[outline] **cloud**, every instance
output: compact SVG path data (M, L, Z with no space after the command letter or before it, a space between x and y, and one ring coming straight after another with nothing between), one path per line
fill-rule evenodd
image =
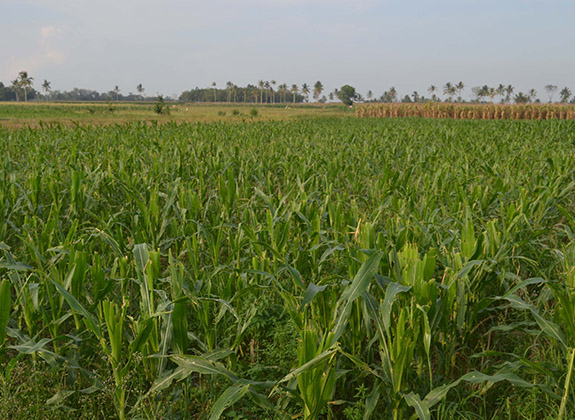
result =
M69 32L68 25L52 26L43 26L40 30L40 35L36 45L26 56L14 57L10 58L6 70L8 78L23 70L32 73L47 66L58 65L63 63L66 58L66 54L62 46Z

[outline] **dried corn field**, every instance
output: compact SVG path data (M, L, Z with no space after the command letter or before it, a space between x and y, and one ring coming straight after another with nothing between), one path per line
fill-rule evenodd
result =
M431 102L420 104L391 103L381 104L368 104L358 105L356 109L356 116L361 117L390 118L413 117L452 119L491 120L507 119L512 120L548 120L552 119L569 120L575 120L575 106L558 104L468 104L436 103Z

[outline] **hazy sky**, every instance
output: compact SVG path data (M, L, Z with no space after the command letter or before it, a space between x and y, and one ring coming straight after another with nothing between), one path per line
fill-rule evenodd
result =
M430 84L441 86L446 82L464 81L467 94L472 86L482 85L513 84L519 90L537 89L541 98L545 97L543 86L550 83L575 90L575 0L243 0L0 0L0 80L7 84L23 69L35 78L36 89L47 78L55 90L67 90L77 87L108 91L118 84L122 93L135 92L137 83L142 83L149 95L160 93L171 95L197 86L205 87L214 82L222 88L228 80L242 86L262 79L301 85L321 80L328 91L345 84L354 85L363 95L370 89L378 96L393 85L402 95L415 91L425 94Z

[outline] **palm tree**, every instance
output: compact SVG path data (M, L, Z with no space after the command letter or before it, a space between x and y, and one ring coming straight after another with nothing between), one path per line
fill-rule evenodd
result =
M286 96L288 92L288 88L286 83L285 83L278 85L278 91L280 95L280 102L286 102Z
M413 102L419 102L420 97L419 96L418 92L416 91L415 90L412 94Z
M328 96L329 100L332 101L334 100L334 93L332 92L330 92Z
M115 93L116 97L116 101L120 100L119 99L119 97L120 89L118 85L115 85L113 92Z
M269 91L271 88L270 82L269 81L265 81L264 86L265 91L266 95L266 99L265 101L266 103L270 102L269 97Z
M270 83L270 89L272 101L270 102L275 103L275 95L274 88L277 82L275 81L277 80L271 80Z
M448 101L452 103L452 99L454 95L455 97L456 90L455 86L450 82L448 82L444 85L443 89L443 93L448 96Z
M145 90L142 84L141 83L137 85L137 91L139 95L143 98L143 94Z
M258 86L260 90L260 103L263 103L263 91L265 86L265 82L262 80L261 79L258 83Z
M511 100L511 96L513 93L515 88L511 85L508 85L505 90L506 92L506 102L508 102L508 104Z
M228 103L231 102L231 99L233 87L233 83L230 81L229 80L226 84L227 97L227 101Z
M520 103L525 103L530 102L530 97L522 92L519 92L514 98L514 102L519 104Z
M572 94L572 93L568 87L564 87L560 92L561 102L563 103L567 103Z
M216 93L217 95L216 86L217 86L216 82L212 82L211 87L212 85L213 90L214 102L217 102Z
M496 95L500 97L501 98L500 101L503 102L503 96L505 95L506 89L504 85L500 83L496 90Z
M304 97L307 102L308 100L308 96L310 92L310 90L309 86L305 83L302 85L301 92Z
M294 105L296 102L297 93L299 92L299 88L298 88L297 84L292 84L291 89L290 88L292 95Z
M370 100L373 98L373 92L370 90L368 90L367 95L367 99Z
M388 94L391 102L396 102L397 100L397 91L395 87L391 87L389 90Z
M455 88L457 91L458 98L459 102L462 102L462 99L461 94L465 86L463 82L461 81L455 85Z
M321 81L317 81L314 85L313 94L314 99L317 101L324 89L322 84Z
M432 95L432 99L434 102L437 98L435 94L436 90L437 92L437 87L435 85L431 85L427 90Z
M44 90L45 93L47 97L51 90L50 82L46 80L45 79L42 85L42 89Z
M530 89L527 95L528 98L528 102L530 102L534 101L537 96L537 91L534 89Z
M22 70L19 74L19 78L18 82L20 87L24 89L24 94L25 102L27 102L27 89L31 87L34 79L33 77L29 77L27 72Z

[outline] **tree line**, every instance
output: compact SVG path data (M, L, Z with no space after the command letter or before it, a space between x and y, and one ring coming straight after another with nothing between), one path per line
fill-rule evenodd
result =
M241 87L229 81L222 87L218 87L216 81L207 87L202 88L198 87L182 92L177 99L184 102L252 103L261 104L282 104L310 102L324 103L338 100L349 105L354 102L381 102L385 103L398 102L410 103L417 102L432 102L487 103L528 103L547 102L575 103L575 96L567 86L559 90L558 86L549 83L544 88L547 98L539 99L537 89L530 89L525 92L517 91L514 86L501 84L492 87L487 85L471 87L471 99L465 100L462 95L466 87L462 81L457 83L447 82L442 86L430 85L427 90L428 96L423 95L416 91L401 97L396 88L392 87L379 96L374 95L373 91L369 90L365 97L348 84L329 92L325 92L322 81L316 81L313 85L278 83L274 80L269 81L261 80L256 83ZM0 81L0 101L17 101L40 100L63 101L152 101L157 98L145 95L145 88L139 83L134 91L123 95L118 85L109 91L102 93L89 89L75 88L69 91L52 90L51 82L44 80L40 87L42 92L34 89L34 78L29 75L27 71L21 71L15 79L7 87Z

